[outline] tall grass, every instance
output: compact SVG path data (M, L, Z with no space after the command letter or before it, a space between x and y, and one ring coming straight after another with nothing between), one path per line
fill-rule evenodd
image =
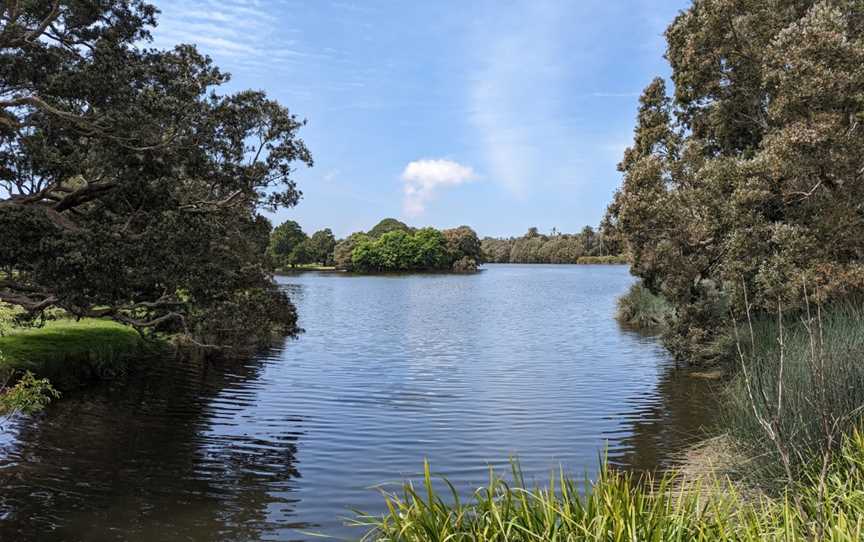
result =
M797 314L782 314L755 318L739 327L739 335L741 370L729 385L726 395L723 424L742 448L743 453L752 458L750 474L760 486L780 486L780 482L797 479L820 457L827 461L840 444L841 437L859 424L864 403L864 304L849 301L824 308L813 307Z
M830 466L824 490L818 489L814 478L809 477L775 498L741 494L730 483L717 480L688 483L672 472L654 479L603 468L596 482L582 484L562 475L543 488L527 489L516 466L511 484L492 474L488 485L479 489L464 503L448 481L449 495L437 492L427 463L422 488L406 482L400 493L384 493L388 512L382 516L360 515L353 524L368 529L363 540L384 542L573 541L699 541L825 540L852 541L864 538L864 437L855 431L845 440L840 452Z
M618 300L617 319L626 326L642 331L659 332L664 330L674 312L672 306L662 297L652 293L640 283L635 283L628 292Z

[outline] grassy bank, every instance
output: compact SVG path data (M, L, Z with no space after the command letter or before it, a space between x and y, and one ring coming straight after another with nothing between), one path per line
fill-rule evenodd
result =
M861 424L864 399L864 303L851 301L794 313L754 317L738 327L738 341L741 347L736 373L725 394L722 427L735 437L745 456L752 459L748 473L754 483L768 487L799 478L809 470L814 462L829 463L843 437Z
M428 466L422 488L407 483L399 494L385 494L389 512L382 516L360 516L355 524L368 529L365 540L412 542L525 541L707 541L821 540L854 541L864 538L864 438L856 432L846 439L841 451L830 466L826 484L820 487L815 478L808 478L775 497L742 493L729 483L714 478L690 483L674 472L655 479L603 469L597 482L584 484L563 476L543 488L526 488L517 469L510 484L494 476L487 486L476 491L467 502L460 501L456 493L442 494L436 490Z
M109 376L122 372L129 357L142 351L146 346L137 333L131 328L111 321L91 319L76 320L65 318L46 321L42 327L19 327L9 325L11 310L8 306L0 308L4 312L5 330L0 336L0 351L2 355L0 362L0 374L32 372L36 376L49 379L58 388L67 389L92 379Z

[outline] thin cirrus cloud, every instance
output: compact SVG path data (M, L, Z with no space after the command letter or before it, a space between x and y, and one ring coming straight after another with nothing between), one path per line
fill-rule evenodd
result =
M293 41L284 39L284 34L292 31L277 27L277 17L284 3L280 0L272 0L266 3L256 0L175 0L160 6L163 13L159 25L153 34L156 46L171 48L175 43L191 43L199 46L204 52L228 59L248 61L254 61L267 58L283 61L309 56L307 52L296 50ZM271 39L279 32L280 36L278 40Z
M409 163L405 168L401 176L404 186L403 213L409 217L415 217L424 213L427 205L440 189L460 185L478 178L473 168L445 159L421 159Z
M532 180L542 176L555 176L547 156L556 154L558 145L568 140L565 115L561 111L565 55L562 50L562 15L567 5L555 2L525 2L514 4L513 8L500 15L494 4L497 22L494 26L483 25L476 28L474 39L475 46L474 73L468 89L469 119L490 177L518 198L528 194Z

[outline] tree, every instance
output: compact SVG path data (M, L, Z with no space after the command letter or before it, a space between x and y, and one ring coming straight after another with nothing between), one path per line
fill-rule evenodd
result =
M481 243L481 248L483 255L483 260L488 262L497 263L509 263L511 260L510 253L511 251L512 239L498 239L489 237L485 237Z
M349 271L353 269L353 263L352 259L354 250L361 241L370 239L364 232L356 232L337 243L334 249L334 263L337 268Z
M402 231L408 233L412 233L413 230L406 224L394 218L385 218L377 224L368 232L368 236L372 238L379 238L384 234L393 231Z
M861 0L804 1L782 0L776 2L699 0L677 17L666 33L675 92L670 98L661 79L655 80L643 93L633 143L622 159L623 185L610 206L607 223L619 236L632 258L632 269L654 293L662 293L676 307L676 322L667 338L678 353L687 358L716 338L730 309L738 315L745 313L745 290L752 308L775 311L778 303L790 308L801 302L804 282L822 301L864 291L864 225L860 203L864 198L864 140L861 122L864 118L864 10Z
M297 164L312 164L311 156L297 132L305 124L261 92L216 93L229 78L193 47L184 44L168 51L141 48L155 23L156 9L140 0L33 0L0 4L0 229L4 233L0 249L0 299L36 314L50 307L60 307L77 316L110 318L143 329L165 326L185 330L198 341L217 340L221 343L248 337L248 329L294 331L297 314L287 297L273 284L262 247L266 242L257 210L294 206L301 196L291 175Z
M448 264L448 259L445 235L441 232L433 228L423 228L416 231L413 237L414 244L413 267L419 269L437 269L446 268Z
M302 265L310 263L314 260L314 256L309 239L305 239L301 242L296 244L286 258L285 262L291 266L292 268L298 265Z
M273 231L270 237L269 252L279 266L290 265L296 265L296 263L292 263L291 255L297 248L307 240L307 236L297 222L289 220L276 227ZM299 252L305 253L309 251L304 249Z
M446 249L450 259L450 265L463 258L467 258L474 261L477 264L482 263L482 250L481 243L476 233L472 228L463 225L456 228L444 230L442 233L446 242Z
M335 238L331 230L328 228L315 232L309 240L309 250L312 259L320 264L325 266L331 263L336 242Z

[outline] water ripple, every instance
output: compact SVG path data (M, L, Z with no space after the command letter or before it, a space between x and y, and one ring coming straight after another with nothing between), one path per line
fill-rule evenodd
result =
M354 277L312 273L280 280L297 303L305 334L244 361L212 363L167 360L132 378L128 385L111 385L74 394L34 419L17 418L0 437L0 540L301 540L307 530L343 536L360 536L339 521L353 509L382 511L380 498L371 488L419 476L424 458L465 492L484 484L490 466L506 471L512 457L518 457L528 480L542 481L561 467L576 475L593 474L605 450L613 463L634 469L661 466L697 431L705 416L688 380L677 377L663 349L653 340L619 329L613 318L615 300L633 282L625 268L602 266L494 266L481 274L464 276Z

